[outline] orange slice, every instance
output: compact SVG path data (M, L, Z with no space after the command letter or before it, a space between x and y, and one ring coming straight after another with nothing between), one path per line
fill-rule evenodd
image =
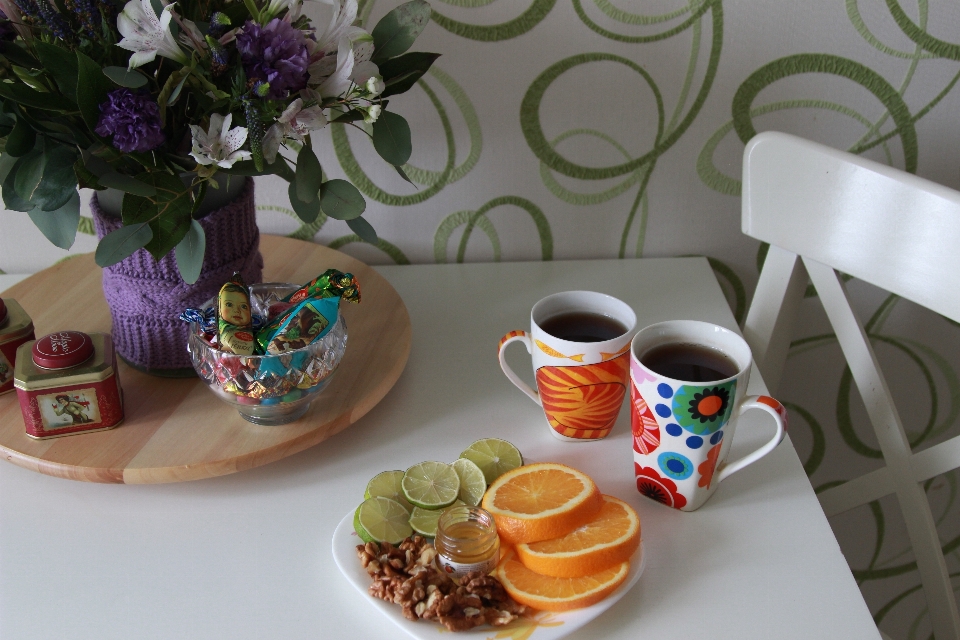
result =
M483 498L482 507L493 515L501 540L512 545L539 541L560 537L590 521L600 510L603 499L593 480L584 473L561 464L553 463L538 463L519 467L503 474L491 484Z
M629 562L623 562L615 566L591 575L574 578L561 578L544 576L528 569L517 558L514 552L510 551L501 559L496 571L497 577L511 597L518 602L536 609L550 611L563 611L585 607L597 603L615 590L626 579L629 569Z
M526 567L539 574L556 577L576 577L590 575L629 560L640 544L641 524L636 513L628 504L614 497L605 495L601 510L593 520L559 538L532 543L518 544L516 550L519 559Z

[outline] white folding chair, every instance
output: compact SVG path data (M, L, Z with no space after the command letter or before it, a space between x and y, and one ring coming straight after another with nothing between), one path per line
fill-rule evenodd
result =
M768 132L755 136L746 146L743 163L742 232L770 245L743 331L769 390L774 391L779 384L791 337L793 319L808 283L812 281L852 373L877 436L886 466L820 493L820 503L829 517L895 492L902 512L917 562L936 640L960 639L960 618L931 509L920 483L960 466L960 435L914 455L864 327L851 308L839 272L861 279L960 323L960 193L896 169L784 133Z

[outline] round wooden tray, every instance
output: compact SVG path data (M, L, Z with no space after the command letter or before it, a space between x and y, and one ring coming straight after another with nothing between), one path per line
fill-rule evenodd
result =
M307 415L292 424L267 427L247 423L233 408L216 397L199 379L164 379L141 373L120 362L119 375L124 392L125 421L115 429L37 441L27 437L15 392L0 396L0 455L19 466L50 475L77 480L111 483L164 483L219 476L270 463L313 446L356 422L382 399L398 379L410 354L411 328L407 308L393 287L371 267L341 252L308 242L264 235L260 247L265 261L264 281L305 283L330 267L355 274L361 286L362 304L342 306L350 330L348 347L341 364L328 387L312 403ZM9 289L3 296L16 299L33 319L38 337L55 331L72 329L90 332L111 332L111 321L101 288L101 269L95 265L92 253L71 258L32 276Z

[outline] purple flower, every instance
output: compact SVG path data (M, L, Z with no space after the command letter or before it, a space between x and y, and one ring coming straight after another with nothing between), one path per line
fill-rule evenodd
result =
M306 40L302 31L293 27L286 21L276 18L263 27L249 20L245 24L241 33L236 36L237 46L248 80L258 80L269 83L270 88L269 97L273 99L285 98L292 92L296 92L306 87L308 76L309 57Z
M145 91L134 92L127 88L119 88L109 93L107 100L99 106L101 114L95 132L102 137L113 136L112 145L124 153L134 152L145 152L155 149L164 143L165 135L162 130L158 104Z

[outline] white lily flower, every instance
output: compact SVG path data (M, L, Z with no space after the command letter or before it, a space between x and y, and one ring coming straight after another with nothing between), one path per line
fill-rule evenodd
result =
M336 65L331 73L325 79L319 74L314 75L315 66L311 65L310 69L312 82L320 81L317 89L323 98L343 95L358 84L366 84L366 80L373 75L379 76L379 72L375 64L368 62L373 53L372 36L363 30L358 29L346 31L341 38L336 56ZM317 72L325 59L321 59L317 65ZM361 82L355 82L354 77L360 77Z
M281 144L288 140L293 140L303 144L306 135L311 131L321 129L327 124L327 120L319 106L314 106L304 109L302 99L298 98L287 107L275 123L267 131L262 142L263 155L268 164L272 164L275 160Z
M249 159L251 155L250 151L240 150L247 138L248 132L245 127L238 127L231 129L232 114L223 115L214 113L210 117L210 123L209 130L205 133L201 127L194 125L190 125L192 133L192 150L190 154L201 166L215 165L221 168L230 168L238 161Z
M166 5L158 19L150 0L129 0L116 20L119 33L125 37L116 45L133 52L128 63L128 68L132 69L153 61L157 55L172 59L185 65L189 58L178 45L170 30L170 23L172 18L173 4Z
M299 17L301 9L301 0L270 0L269 4L261 13L261 19L264 24L285 10L289 11L285 17L291 22Z
M316 32L316 46L314 50L330 55L338 51L340 41L343 35L357 31L364 31L358 27L350 26L356 21L358 10L357 0L320 0L321 3L332 6L332 13L327 27L322 31Z

